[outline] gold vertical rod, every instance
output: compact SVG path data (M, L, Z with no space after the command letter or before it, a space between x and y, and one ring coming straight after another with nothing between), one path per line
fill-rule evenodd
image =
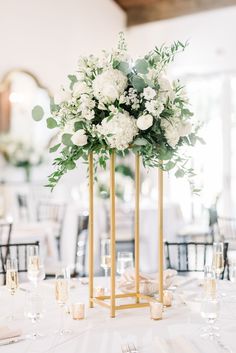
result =
M111 253L111 284L110 288L111 292L110 298L111 304L110 311L110 315L112 318L115 317L115 308L116 304L115 299L115 286L116 264L116 236L115 231L116 233L115 224L115 154L113 151L110 157L110 222L111 226L110 231Z
M140 157L137 153L135 159L135 289L137 294L139 294L139 237L140 229L139 225L140 219ZM139 303L139 298L137 295L136 302L137 303Z
M163 252L163 172L161 168L158 168L158 251L159 267L158 265L159 271L158 279L159 281L159 300L162 304L163 302Z
M93 305L94 281L94 189L94 173L93 158L93 154L92 151L89 155L89 307L93 309L94 303Z

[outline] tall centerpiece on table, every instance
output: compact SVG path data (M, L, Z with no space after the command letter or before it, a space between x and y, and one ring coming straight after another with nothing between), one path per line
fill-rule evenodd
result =
M185 154L186 147L193 146L199 138L197 134L198 128L192 121L192 114L188 107L188 101L184 88L178 81L171 82L166 78L165 70L168 64L173 61L176 54L184 50L187 45L177 42L170 46L161 46L148 53L144 57L133 60L128 54L124 38L121 33L117 49L110 52L102 52L100 58L92 55L80 58L76 73L68 76L70 83L69 88L63 88L60 101L54 100L51 105L51 117L46 120L48 128L56 128L58 132L57 136L58 142L51 148L50 152L60 151L54 162L55 170L49 177L48 187L54 188L63 175L76 167L77 161L81 159L89 163L89 245L90 307L97 303L110 308L111 317L115 316L115 310L148 305L148 297L141 294L139 288L139 205L140 183L140 158L146 168L157 168L159 176L158 181L158 219L159 279L159 301L163 302L163 171L168 171L175 168L175 176L180 177L186 175L191 177L193 173L192 169L187 167L188 158ZM116 272L115 229L115 155L125 155L129 150L135 154L135 267L135 293L123 294L116 294L115 277ZM93 282L93 228L94 208L93 195L94 171L98 165L106 169L108 159L110 171L111 262L111 291L110 296L94 297ZM117 305L116 298L124 298L132 296L136 303ZM37 105L33 110L33 116L37 121L43 117L43 109Z

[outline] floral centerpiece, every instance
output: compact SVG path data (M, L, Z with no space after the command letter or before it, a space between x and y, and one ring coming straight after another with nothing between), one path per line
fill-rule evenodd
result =
M26 181L30 182L31 170L34 166L41 164L43 160L43 156L42 152L37 149L32 145L23 140L17 139L10 135L6 134L2 134L0 137L0 154L2 154L6 162L14 167L18 167L24 169Z
M121 34L117 49L110 52L103 52L100 57L92 56L80 57L76 73L68 76L70 83L69 88L63 88L61 100L55 99L51 105L51 112L52 116L47 119L47 127L59 129L58 140L55 146L51 147L50 152L60 151L60 155L54 161L55 170L49 177L48 186L53 188L65 173L75 168L77 160L82 159L87 161L89 152L93 152L97 163L104 168L111 152L115 151L118 155L125 155L130 150L140 155L145 167L158 167L168 171L175 168L175 176L193 175L192 169L187 167L188 158L185 154L185 147L193 146L201 138L197 136L198 127L192 120L192 115L184 88L179 81L170 82L166 76L166 66L173 61L176 54L184 50L186 45L178 41L169 47L165 46L157 47L143 57L134 61L128 54L123 35ZM36 106L33 110L33 116L36 121L42 119L44 112L40 106Z

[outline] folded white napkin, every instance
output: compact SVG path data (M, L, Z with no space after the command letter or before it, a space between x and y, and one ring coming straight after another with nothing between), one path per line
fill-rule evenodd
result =
M158 274L153 275L149 275L140 273L139 279L140 281L140 293L143 294L149 295L153 294L157 292L159 287L158 276ZM121 277L119 284L119 288L122 292L127 293L135 290L135 271L133 270L127 270ZM173 280L177 275L177 271L170 269L166 269L168 270L164 270L163 277L164 290L165 289L166 289L172 284Z
M6 326L0 326L0 340L2 340L10 338L18 337L22 335L22 331L19 329L14 329L16 330L11 329Z
M201 353L197 347L193 345L193 344L190 340L183 337L183 336L179 336L171 339L164 339L160 337L155 337L155 348L157 348L158 353L180 353L178 352L185 353Z

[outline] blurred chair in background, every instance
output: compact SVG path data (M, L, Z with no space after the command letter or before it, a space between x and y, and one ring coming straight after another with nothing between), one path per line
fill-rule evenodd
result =
M166 267L169 268L174 269L180 273L200 272L204 272L204 266L213 264L212 263L213 247L213 243L207 243L185 242L167 242L167 240L164 244L165 249ZM228 249L229 244L224 242L224 269L222 274L221 279L224 279L225 271L227 267L227 279L229 279Z
M0 244L0 276L3 276L3 281L1 281L2 285L6 283L6 262L8 257L15 258L17 259L17 265L19 274L20 273L25 273L27 272L28 264L28 247L31 246L38 246L39 248L39 243L38 241L36 242L24 243L4 244Z
M53 200L54 201L48 200L44 200L46 201L39 201L36 208L36 213L37 221L40 222L50 222L53 226L53 228L55 236L57 242L58 254L58 258L61 259L61 239L66 211L66 204L64 203L58 203Z
M78 216L78 226L76 240L75 264L73 273L72 274L73 277L78 277L76 276L82 277L86 276L86 259L88 240L88 231L89 217L87 214L83 214Z

